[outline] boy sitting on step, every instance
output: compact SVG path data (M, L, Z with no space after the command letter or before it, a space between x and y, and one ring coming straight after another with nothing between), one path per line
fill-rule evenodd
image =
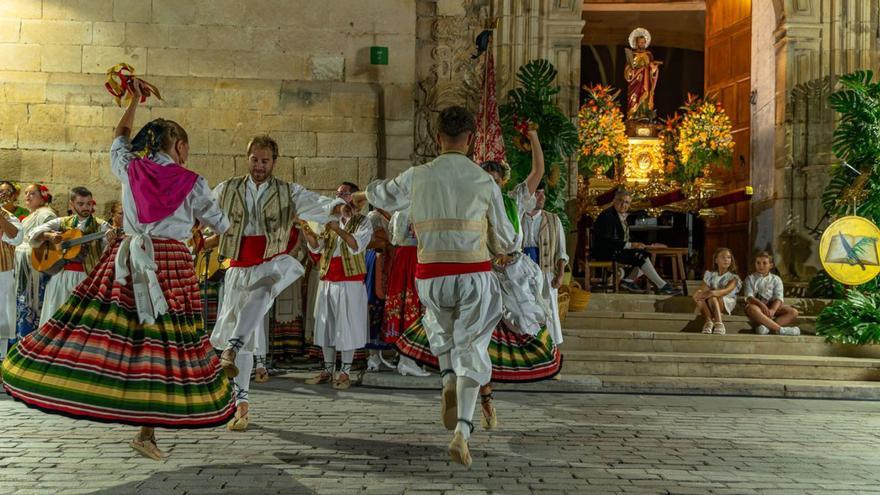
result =
M774 264L768 252L760 251L755 258L755 266L756 272L747 277L744 292L747 304L745 311L751 322L758 324L755 332L760 335L766 335L772 331L780 335L796 336L800 334L800 329L795 326L790 326L798 316L798 311L793 307L783 304L783 283L780 277L770 272Z

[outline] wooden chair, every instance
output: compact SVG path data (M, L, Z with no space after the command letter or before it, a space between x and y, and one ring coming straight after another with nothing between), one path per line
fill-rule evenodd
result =
M585 283L584 288L588 291L592 291L591 287L594 273L593 270L599 270L599 278L602 282L603 290L609 293L608 278L608 272L610 269L611 275L612 283L610 292L617 293L619 290L620 279L617 261L601 261L591 260L590 254L591 236L590 230L587 228L586 235L584 263Z

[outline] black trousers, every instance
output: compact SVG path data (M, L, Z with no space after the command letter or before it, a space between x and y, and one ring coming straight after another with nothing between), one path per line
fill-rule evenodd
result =
M609 257L597 257L598 260L603 261L615 261L623 265L633 267L641 267L646 260L650 260L650 254L647 250L641 249L624 249L614 253Z

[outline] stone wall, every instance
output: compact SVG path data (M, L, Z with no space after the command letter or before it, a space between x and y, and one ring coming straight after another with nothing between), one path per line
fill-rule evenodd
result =
M119 187L109 172L107 152L114 127L123 112L103 88L104 72L115 63L127 62L162 91L165 101L149 100L138 116L137 125L157 116L178 120L190 133L191 151L189 166L206 176L212 184L246 170L244 153L247 140L256 133L270 132L279 142L282 155L277 166L277 175L319 190L331 190L342 179L363 183L410 166L413 150L416 10L414 0L325 0L318 9L312 0L1 0L0 5L0 178L22 181L44 181L56 194L56 206L65 209L64 190L79 184L92 188L100 204L117 196ZM389 46L389 66L369 65L369 46Z
M757 249L771 249L776 254L777 266L784 277L790 280L808 281L820 268L817 237L814 228L823 229L827 222L822 220L823 210L819 198L826 183L828 168L837 161L830 149L836 117L827 105L827 98L834 88L837 76L863 68L876 68L880 55L877 32L880 27L880 7L875 0L775 0L764 2L753 2L753 61L775 60L775 80L769 81L771 74L767 66L753 67L753 137L752 175L756 190L752 230L753 246ZM767 35L770 26L775 26L772 37Z

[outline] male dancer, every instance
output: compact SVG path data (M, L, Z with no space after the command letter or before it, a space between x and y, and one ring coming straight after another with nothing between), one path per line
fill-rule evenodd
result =
M569 259L566 253L565 234L562 224L558 216L543 209L546 201L545 192L545 185L543 181L539 185L535 193L536 203L534 210L523 215L521 220L524 236L524 252L532 258L540 267L545 276L545 282L543 288L543 297L549 304L552 310L546 325L556 346L560 345L563 340L558 305L558 288L562 285L565 267Z
M346 390L351 386L350 375L354 354L357 349L365 347L368 335L368 312L367 291L364 283L367 271L365 252L372 238L373 230L371 223L365 216L345 211L339 222L329 222L320 238L309 230L303 231L311 253L321 253L319 264L320 277L314 310L315 320L314 343L323 349L324 369L316 376L309 379L305 383L317 385L333 381L333 389ZM353 193L360 189L352 182L343 182L338 186L337 196L350 204ZM339 373L334 379L336 351L341 353L342 362Z
M236 396L236 415L226 426L231 431L245 431L248 425L249 387L255 349L264 356L267 350L264 326L265 317L276 296L304 273L302 265L288 253L296 243L297 231L294 224L299 219L329 223L345 204L342 200L321 196L298 185L281 180L272 174L278 155L278 145L270 136L255 136L247 146L249 175L229 179L216 186L213 192L226 216L230 219L231 226L221 237L213 236L206 241L206 246L219 245L219 255L230 260L230 269L225 273L223 297L217 321L210 339L215 348L222 349L221 364L228 376L234 377Z
M103 240L96 240L84 244L79 255L73 260L65 261L62 271L52 276L47 284L39 322L40 327L65 303L75 288L98 263L104 248ZM69 207L73 214L65 217L56 218L34 229L31 235L30 245L35 248L44 242L51 242L57 245L62 242L62 233L72 229L79 229L84 236L109 230L109 224L93 215L92 194L87 188L80 186L70 190Z
M419 296L427 308L424 320L432 350L438 357L442 373L441 417L446 428L456 430L448 451L453 460L467 466L471 464L468 441L473 428L472 420L480 385L490 382L492 369L488 349L493 329L501 318L500 284L491 272L490 250L500 256L513 250L515 233L506 213L500 190L491 178L466 156L474 136L475 128L474 117L468 110L454 105L440 112L438 139L442 155L427 164L409 169L393 179L372 182L364 195L356 195L355 202L365 199L378 208L394 212L410 206L411 220L418 238L417 285Z

